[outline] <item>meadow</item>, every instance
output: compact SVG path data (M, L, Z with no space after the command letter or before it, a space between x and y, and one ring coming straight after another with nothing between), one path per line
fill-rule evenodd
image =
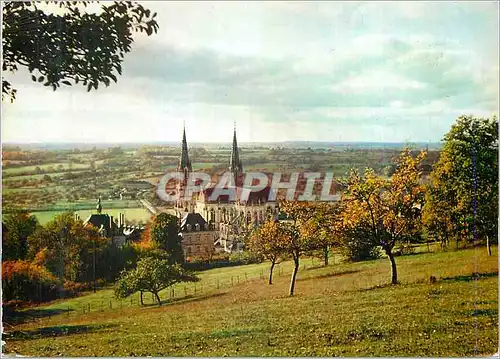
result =
M51 356L315 356L456 356L491 355L498 351L498 252L495 246L493 256L488 256L483 247L454 251L438 251L397 257L400 285L389 286L390 264L386 258L355 263L343 263L338 256L331 259L331 264L325 267L313 259L302 259L294 298L288 297L287 292L292 264L284 261L275 271L274 284L267 285L268 263L214 269L200 272L201 282L178 285L161 293L162 306L154 305L149 294L145 294L146 306L139 306L138 294L121 301L114 299L110 288L26 310L21 316L6 320L4 338L7 342L4 352L26 355ZM436 282L428 281L431 276L436 277Z
M56 167L62 171L71 169L74 170L88 169L90 166L86 164L76 163L62 163L64 162L59 163L55 162L57 163L53 163L36 166L34 165L30 166L26 166L7 168L3 170L3 175L6 176L20 174L24 173L29 174L34 174L38 167L42 171L47 170L52 167Z
M151 219L152 215L147 209L138 207L136 208L130 208L108 209L104 212L113 217L117 219L120 213L125 214L125 218L128 223L146 223ZM35 211L31 212L37 219L41 225L44 225L51 220L56 216L62 213L62 211ZM89 209L85 210L77 210L73 212L78 215L82 220L86 220L92 213L96 213L95 209Z

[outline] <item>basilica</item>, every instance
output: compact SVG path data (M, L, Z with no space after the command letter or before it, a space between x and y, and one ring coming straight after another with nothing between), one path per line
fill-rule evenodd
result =
M212 195L216 185L206 187L189 200L184 200L181 195L187 183L188 176L192 171L192 165L189 155L185 128L183 132L181 151L177 171L183 173L183 179L179 181L177 191L179 195L174 205L175 214L184 222L183 218L199 218L202 223L195 223L184 231L212 231L215 246L228 252L242 248L241 235L246 227L262 223L270 216L277 216L278 209L276 200L269 200L270 191L274 191L269 184L259 191L252 191L245 196L240 195L245 189L243 185L244 171L243 164L240 158L240 151L238 147L236 132L236 127L234 131L230 158L226 172L232 180L228 186L234 186L236 194L235 199L228 195L219 195L215 201Z

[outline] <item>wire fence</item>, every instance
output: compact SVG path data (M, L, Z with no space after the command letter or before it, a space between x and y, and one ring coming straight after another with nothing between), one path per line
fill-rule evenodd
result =
M90 315L112 311L117 311L140 307L147 308L158 304L154 294L147 292L143 292L141 305L141 294L138 292L124 299L114 297L112 291L108 290L100 290L95 294L84 295L80 297L70 298L68 304L58 303L47 307L31 308L23 318L23 322L32 321L36 322L48 320L61 323L69 319L84 315ZM161 304L165 305L210 297L229 290L233 287L251 282L260 281L267 282L269 275L269 267L256 270L242 272L222 278L219 274L216 278L208 278L192 283L179 283L164 290L159 293ZM273 273L273 277L290 276L289 268L276 263ZM305 263L300 266L299 271L310 269L313 265L312 261L310 265Z
M156 298L151 292L142 293L142 305L141 301L141 294L138 292L124 299L115 298L111 289L106 290L100 290L95 294L89 294L69 299L67 304L63 302L28 310L23 321L34 321L59 318L62 322L73 316L90 315L103 312L124 310L128 308L147 307L158 305ZM160 292L159 297L163 305L199 299L216 295L233 287L254 281L268 282L270 264L259 268L248 268L248 270L239 270L237 274L231 274L225 275L221 273L210 274L203 276L201 281L192 283L178 283ZM289 276L293 267L291 263L279 263L274 267L273 277ZM322 266L322 261L313 258L309 260L303 259L299 268L299 273L306 270ZM335 265L340 260L333 254L330 258L330 264ZM31 317L28 312L34 313Z

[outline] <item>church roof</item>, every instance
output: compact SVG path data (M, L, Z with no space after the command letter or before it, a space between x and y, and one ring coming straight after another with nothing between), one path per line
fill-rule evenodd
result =
M242 198L245 193L248 189L240 186L232 187L236 189L236 197L232 202L230 196L226 194L220 195L214 200L210 199L216 186L210 186L212 187L205 188L201 197L202 201L206 203L220 203L222 204L233 203ZM264 203L268 202L269 195L272 190L269 185L259 191L253 191L249 192L248 196L245 202L249 204L253 204Z
M205 225L206 227L207 223L203 217L198 213L188 213L182 218L181 222L181 226L180 227L181 231L187 231L187 225L189 224L194 231L194 229L197 223L200 226L200 230L205 230Z
M84 223L85 225L90 224L99 229L102 227L108 233L110 233L111 226L110 221L111 223L111 217L107 214L91 214L88 218Z

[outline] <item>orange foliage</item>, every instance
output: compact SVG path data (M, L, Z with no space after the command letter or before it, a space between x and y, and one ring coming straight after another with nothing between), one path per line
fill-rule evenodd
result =
M36 279L49 280L56 280L53 274L49 272L46 268L36 263L27 261L6 261L2 263L2 280L11 280L14 276L19 274L24 275L30 278Z
M155 244L151 237L151 222L148 222L146 225L141 237L140 241L135 244L136 247L142 249L151 249L155 247Z

